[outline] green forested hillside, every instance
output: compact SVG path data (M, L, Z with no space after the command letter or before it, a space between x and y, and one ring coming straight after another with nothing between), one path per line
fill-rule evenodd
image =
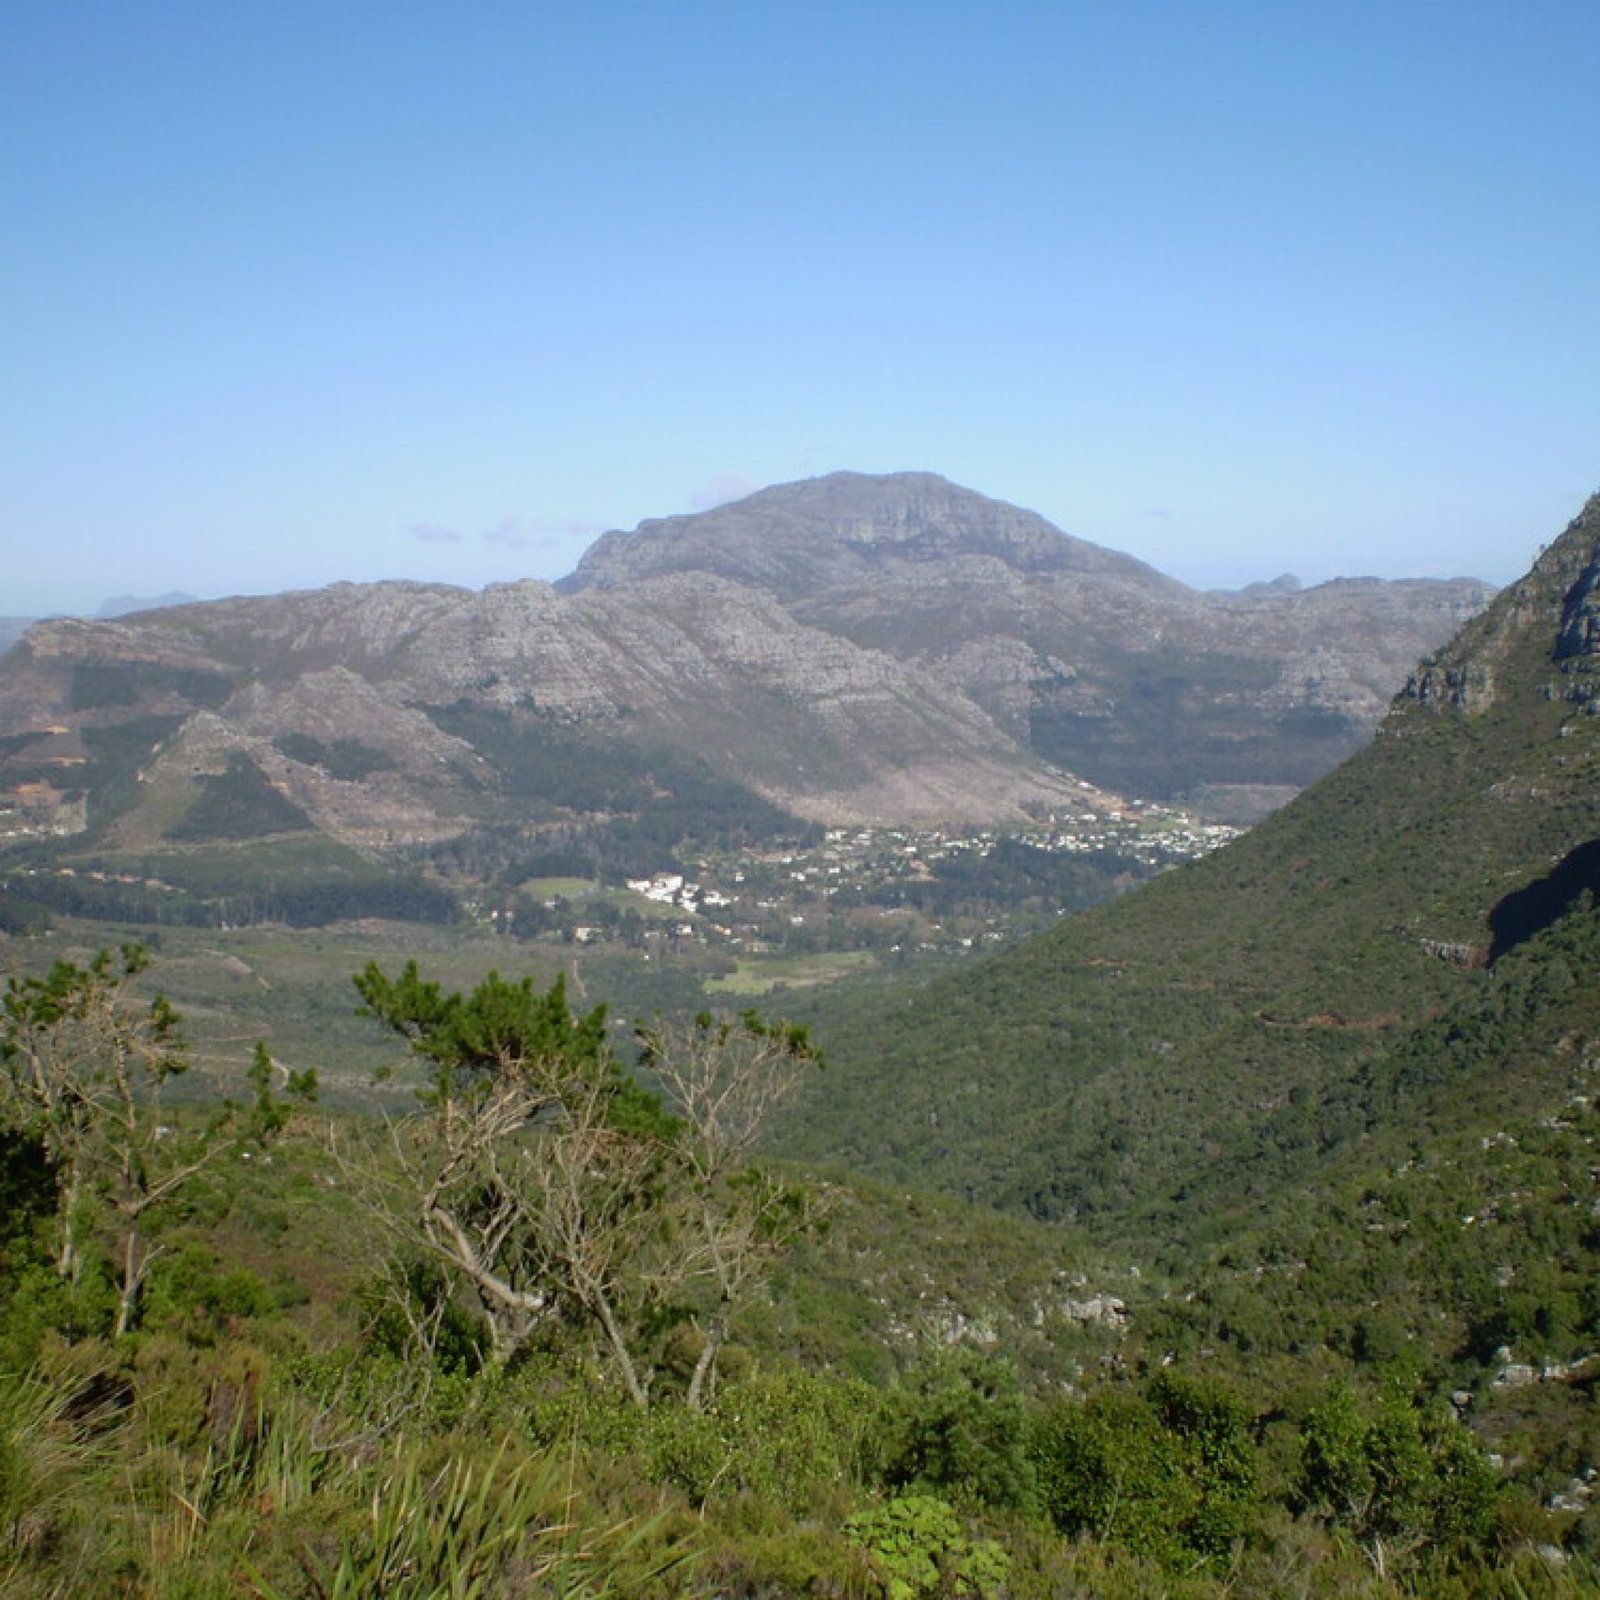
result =
M625 1062L602 1011L572 1012L564 981L476 974L467 988L369 962L345 999L411 1051L386 1118L292 1106L344 1063L278 1059L263 1040L226 1094L161 1104L189 1063L185 1022L157 989L163 959L137 946L20 967L0 1002L0 1593L160 1600L614 1596L819 1600L1018 1600L1350 1596L1575 1600L1600 1586L1600 822L1597 812L1600 499L1516 588L1414 679L1375 746L1241 842L1019 948L906 994L881 984L817 1018L830 1063L804 1026L755 1016L658 1017ZM756 1138L787 1104L780 1162ZM316 945L318 1016L338 1008Z
M181 1021L148 987L144 953L132 949L7 985L2 1030L6 1223L0 1233L0 1580L8 1597L88 1595L164 1600L583 1595L945 1600L1308 1594L1574 1596L1589 1592L1595 1534L1582 1473L1600 1443L1576 1339L1593 1324L1577 1213L1543 1275L1506 1278L1502 1256L1528 1248L1515 1197L1585 1180L1591 1114L1543 1130L1511 1123L1482 1165L1465 1144L1364 1193L1349 1228L1263 1231L1185 1272L1146 1271L1074 1234L907 1193L734 1164L749 1063L814 1065L801 1032L700 1020L649 1056L669 1099L655 1103L607 1057L598 1014L571 1016L562 992L489 977L466 998L371 966L358 979L371 1013L415 1040L430 1090L394 1125L289 1111L263 1049L231 1109L162 1114L153 1097L183 1063ZM1395 1295L1414 1248L1451 1268L1456 1316L1442 1338L1428 1297ZM1525 1351L1508 1407L1458 1331ZM1394 1295L1376 1313L1348 1314L1371 1289ZM129 1099L117 1061L134 1062L145 1093Z
M1202 1220L1197 1196L1237 1201L1287 1181L1378 1114L1394 1119L1431 1074L1403 1067L1428 1047L1414 1033L1436 1019L1494 1006L1516 969L1501 970L1504 950L1582 893L1600 823L1600 719L1591 714L1593 647L1581 624L1600 554L1600 499L1594 501L1519 583L1414 678L1373 745L1233 846L1004 955L886 1004L880 994L823 1024L836 1071L787 1128L784 1148L1047 1217L1088 1219L1100 1228L1184 1230Z

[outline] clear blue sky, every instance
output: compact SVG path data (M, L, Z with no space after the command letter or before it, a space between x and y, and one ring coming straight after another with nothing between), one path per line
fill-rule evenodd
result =
M1111 0L735 0L536 3L318 0L0 0L0 615L92 606L109 593L252 592L399 576L467 584L563 574L596 532L833 468L934 470L1204 586L1341 573L1516 575L1600 483L1600 6L1594 2Z

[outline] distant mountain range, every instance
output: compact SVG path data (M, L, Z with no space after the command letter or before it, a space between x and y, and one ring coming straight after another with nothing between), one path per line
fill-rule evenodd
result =
M1199 594L1131 558L1067 536L1037 516L924 474L841 474L765 490L731 505L603 536L561 585L525 581L473 592L440 585L385 583L172 606L109 620L42 621L0 663L0 781L18 837L85 837L126 851L311 833L369 861L403 861L444 841L493 836L503 853L585 826L649 817L652 838L695 825L758 830L810 822L994 821L1109 804L1117 791L1257 814L1359 746L1411 663L1484 605L1493 591L1474 580L1259 585L1237 594Z
M158 597L144 597L125 595L111 597L101 603L94 614L101 619L109 619L139 611L195 602L195 597L182 591L171 591ZM0 654L9 648L41 618L27 616L0 616Z
M1130 557L1066 535L1042 518L920 472L878 477L839 473L770 489L702 514L662 519L601 537L558 588L562 593L623 592L664 576L708 575L773 595L794 620L915 667L984 710L998 726L1039 757L1108 790L1256 815L1363 744L1417 656L1451 636L1494 592L1479 581L1345 579L1302 590L1292 578L1231 593L1199 593Z

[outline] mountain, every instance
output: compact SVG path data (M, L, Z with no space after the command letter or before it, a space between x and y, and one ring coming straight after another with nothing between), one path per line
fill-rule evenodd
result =
M613 862L652 872L679 838L778 837L812 824L994 823L1114 806L1113 776L1136 794L1225 794L1246 807L1279 798L1366 736L1369 705L1488 595L1484 585L1354 582L1232 596L1200 595L1133 559L1064 535L1041 518L924 474L837 474L602 538L564 585L520 582L473 592L440 585L385 583L171 606L106 620L59 619L36 624L0 665L0 783L16 839L84 841L121 854L223 852L239 876L238 843L278 852L273 881L370 881L372 868L409 871L437 850L498 870L606 831ZM163 880L162 864L133 860L126 870Z
M868 588L911 567L929 574L954 561L994 561L1019 574L1059 576L1074 573L1157 591L1178 592L1182 587L1135 559L1064 534L1040 516L962 488L932 473L902 473L878 476L843 472L770 488L705 512L644 521L632 533L607 532L585 553L573 575L557 586L565 592L621 587L671 573L707 572L773 592L786 604L829 590Z
M1361 746L1417 656L1447 639L1493 592L1477 581L1345 579L1306 590L1280 582L1233 593L1198 593L1134 559L1064 534L1042 518L924 473L839 474L765 490L705 513L642 522L633 532L604 534L559 587L563 592L621 591L667 574L710 574L769 592L797 620L913 665L980 707L1041 757L1108 790L1200 805L1228 815L1257 816Z
M194 597L181 591L172 591L159 597L116 596L108 598L97 608L96 617L103 620L119 617L134 612L193 602ZM0 655L21 638L28 629L41 619L36 616L0 616Z
M1400 1136L1501 1114L1509 1098L1527 1115L1564 1107L1600 1058L1589 955L1600 955L1600 552L1600 497L1595 497L1520 581L1416 668L1371 745L1234 844L1009 952L894 1000L879 991L825 1030L834 1068L825 1090L796 1117L787 1148L901 1181L918 1181L1043 1217L1074 1218L1178 1241L1291 1189L1334 1152L1381 1126Z
M96 610L96 618L103 620L112 619L138 612L194 603L196 597L183 591L170 591L160 596L119 595L107 598Z
M843 820L996 818L1091 801L1083 786L1050 769L977 707L913 666L795 621L765 593L702 577L662 577L621 592L564 597L533 581L474 592L421 584L340 585L323 591L192 605L111 622L55 621L36 625L0 667L0 774L24 829L49 838L82 834L120 851L308 832L369 859L404 861L430 846L494 828L532 842L578 823L676 807L681 832L729 827L795 831L801 818Z

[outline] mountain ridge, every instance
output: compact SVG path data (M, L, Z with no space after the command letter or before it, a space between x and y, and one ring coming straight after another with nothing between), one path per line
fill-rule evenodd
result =
M705 513L653 520L602 536L558 588L565 593L623 590L664 572L714 574L768 590L796 619L915 664L976 704L1043 759L1111 791L1191 804L1206 786L1272 792L1303 785L1363 744L1418 656L1446 638L1494 592L1475 580L1338 579L1306 589L1275 584L1213 593L1197 592L1135 559L1065 534L1041 517L925 473L837 474L765 490Z
M598 541L575 588L530 579L473 590L406 580L202 602L101 621L40 622L0 664L0 790L36 837L96 831L127 846L158 846L217 782L266 828L274 791L314 830L370 859L405 861L445 839L506 827L529 837L579 815L558 802L531 808L507 773L559 730L563 761L668 751L802 822L841 824L991 823L1116 805L1118 797L1204 789L1277 799L1364 738L1377 680L1391 693L1403 669L1484 597L1484 586L1371 584L1221 601L1198 594L1135 560L1063 534L1042 518L927 474L835 474ZM454 706L474 706L502 720L470 724L493 751L451 732ZM331 744L345 751L339 774L296 756Z
M1065 534L1036 513L984 496L932 473L906 472L881 475L840 472L770 487L705 512L645 520L629 534L616 529L599 537L557 588L567 594L593 587L615 587L669 571L712 571L740 582L779 589L785 599L873 575L887 559L924 563L953 555L990 557L1024 574L1091 572L1178 590L1186 587L1135 558Z

